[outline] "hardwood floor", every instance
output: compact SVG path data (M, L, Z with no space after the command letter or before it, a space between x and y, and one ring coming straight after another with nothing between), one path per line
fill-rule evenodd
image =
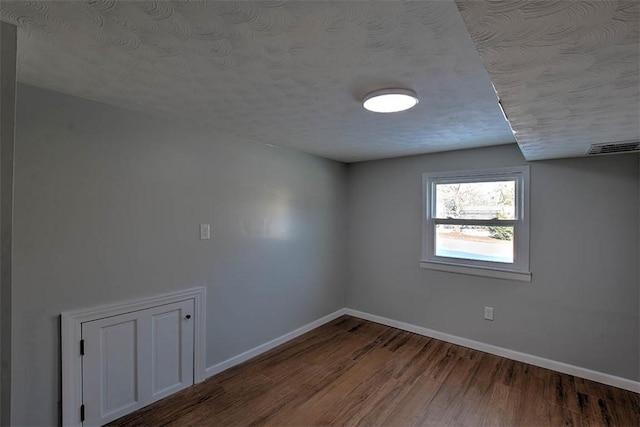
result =
M158 426L162 425L241 426L373 425L396 426L424 425L435 426L459 425L470 426L640 426L640 395L612 387L488 354L348 316L344 316L250 361L219 374L202 383L148 406L113 423L120 426Z

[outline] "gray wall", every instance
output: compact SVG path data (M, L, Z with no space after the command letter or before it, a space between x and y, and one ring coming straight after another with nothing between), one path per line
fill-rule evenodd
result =
M634 380L640 380L639 277L639 162L636 154L536 162L531 163L531 267L534 281L529 283L477 277L422 269L418 266L421 244L421 172L476 169L527 164L516 145L352 164L348 168L348 270L347 307L466 338ZM484 305L495 307L495 320L491 322L482 319Z
M15 194L13 329L13 423L17 425L50 425L58 422L59 380L59 331L57 315L62 312L202 285L208 287L207 364L212 365L283 334L343 307L345 282L346 172L344 164L250 142L183 123L176 123L22 85L18 92ZM212 228L210 241L198 241L198 224L210 223Z

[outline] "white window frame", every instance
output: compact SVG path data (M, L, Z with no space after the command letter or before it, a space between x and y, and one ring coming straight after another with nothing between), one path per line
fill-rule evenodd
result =
M422 173L423 189L422 255L419 267L442 271L505 279L517 280L531 282L529 250L530 227L529 202L529 166L524 166L492 169ZM441 219L435 218L436 199L435 189L437 184L502 181L515 180L515 220L502 220L494 219L484 220L462 219ZM435 227L439 224L450 224L492 226L514 226L514 263L505 263L439 256L435 255Z

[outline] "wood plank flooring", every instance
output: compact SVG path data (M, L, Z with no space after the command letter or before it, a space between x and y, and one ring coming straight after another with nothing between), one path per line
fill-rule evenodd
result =
M114 422L117 426L309 426L313 425L368 426L450 426L640 426L640 395L612 387L518 362L348 316L343 316L260 356Z

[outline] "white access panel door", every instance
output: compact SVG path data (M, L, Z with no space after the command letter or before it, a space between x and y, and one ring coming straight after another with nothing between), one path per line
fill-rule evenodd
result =
M189 300L182 302L154 308L148 310L151 318L151 362L149 367L151 371L151 382L148 389L151 401L156 401L178 391L194 384L194 322L192 318L194 310L194 300Z
M84 425L102 425L193 384L194 314L194 299L184 301L82 323L82 337L84 344L84 354L82 358L82 398L84 406Z

